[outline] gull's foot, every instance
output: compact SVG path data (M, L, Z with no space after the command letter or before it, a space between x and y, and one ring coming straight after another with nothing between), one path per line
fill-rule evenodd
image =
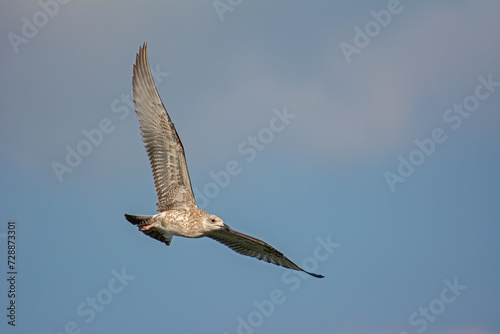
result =
M139 230L142 231L146 231L155 226L156 224L156 222L154 222L149 224L148 224L140 227Z

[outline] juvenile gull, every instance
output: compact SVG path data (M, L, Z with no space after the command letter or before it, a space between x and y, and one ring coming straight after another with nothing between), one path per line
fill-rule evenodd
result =
M125 218L131 223L137 226L143 233L164 243L169 246L174 235L191 238L209 237L227 246L238 253L291 269L305 272L320 279L325 276L305 271L277 250L263 241L234 230L224 223L222 219L199 208L194 198L185 158L184 149L176 130L157 92L150 70L147 54L147 44L144 43L136 57L136 63L133 69L133 91L135 108L140 124L142 138L152 168L154 183L158 200L157 207L158 215L144 216L125 214Z

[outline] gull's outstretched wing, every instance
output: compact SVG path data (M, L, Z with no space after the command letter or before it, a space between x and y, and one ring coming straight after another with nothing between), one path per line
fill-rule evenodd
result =
M151 73L147 55L147 44L145 43L140 49L136 57L136 63L133 69L133 91L136 113L139 119L142 138L150 161L158 200L157 211L186 208L196 206L185 159L184 149L176 130L157 92Z
M315 274L304 270L290 260L280 252L273 247L261 240L239 232L232 229L226 226L226 228L209 232L207 236L227 246L234 251L240 254L252 257L277 265L291 269L304 272L312 276L319 278L323 278L323 275Z

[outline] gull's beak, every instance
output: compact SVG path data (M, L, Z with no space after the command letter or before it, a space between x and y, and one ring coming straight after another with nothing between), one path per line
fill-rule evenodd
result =
M222 227L221 228L222 230L229 231L231 230L229 226L228 225L224 223Z

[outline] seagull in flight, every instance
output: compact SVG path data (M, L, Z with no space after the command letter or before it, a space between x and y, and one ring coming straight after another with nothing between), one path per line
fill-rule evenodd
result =
M243 255L253 257L276 265L303 272L320 279L325 276L306 271L290 260L282 253L263 241L230 228L222 219L199 208L195 200L193 193L185 157L185 151L174 125L161 100L154 83L147 56L147 46L145 42L136 56L136 63L133 68L133 90L135 110L140 123L141 136L151 165L156 192L158 200L157 207L158 214L152 215L137 215L125 214L125 218L132 224L137 226L141 232L169 246L173 236L192 238L209 237L225 245L234 251Z

